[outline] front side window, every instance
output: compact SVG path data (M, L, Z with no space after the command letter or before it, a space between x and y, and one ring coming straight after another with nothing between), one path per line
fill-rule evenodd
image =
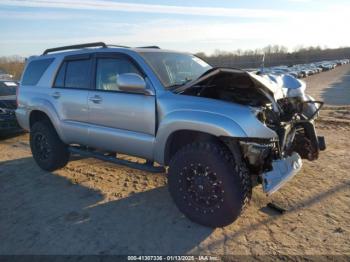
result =
M120 91L119 90L116 80L118 75L128 73L134 73L139 74L141 77L142 75L133 63L129 59L125 58L97 58L96 81L96 90L116 91Z
M55 83L54 87L68 88L72 88L83 89L90 88L90 68L91 62L90 64L90 59L82 59L80 60L69 60L64 62L61 67L56 77Z
M155 72L165 88L170 89L175 86L183 85L188 82L196 79L207 71L212 68L209 64L197 57L189 54L178 53L172 52L140 52L141 55L145 60L151 67Z

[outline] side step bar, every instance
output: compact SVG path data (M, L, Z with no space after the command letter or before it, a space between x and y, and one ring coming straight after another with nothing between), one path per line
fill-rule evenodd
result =
M82 156L91 157L104 161L110 162L116 164L126 166L130 168L136 169L148 172L155 173L165 173L165 168L161 166L154 166L153 163L148 161L144 164L142 164L126 160L111 156L107 156L102 153L96 152L78 147L71 146L70 148L69 146L69 151L74 154L78 154Z

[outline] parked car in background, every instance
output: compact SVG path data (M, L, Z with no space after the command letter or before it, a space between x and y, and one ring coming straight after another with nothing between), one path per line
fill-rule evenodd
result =
M19 131L21 129L18 124L15 113L16 107L16 90L18 86L18 83L14 81L0 81L0 134L3 134L15 131Z
M328 71L333 69L337 67L337 66L341 66L349 63L350 61L349 59L339 59L341 60L336 60L316 62L305 64L298 64L290 66L280 65L281 66L268 67L263 70L266 73L270 73L276 75L290 75L296 78L302 78L323 72L324 71ZM257 72L261 71L258 68Z
M13 75L5 73L3 72L4 71L0 72L0 81L13 81Z

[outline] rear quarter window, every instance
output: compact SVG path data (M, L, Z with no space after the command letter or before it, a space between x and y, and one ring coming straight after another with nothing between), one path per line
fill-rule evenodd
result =
M42 59L29 62L28 66L26 68L22 81L22 85L36 85L46 70L53 61L54 59L52 58L48 58L50 59Z

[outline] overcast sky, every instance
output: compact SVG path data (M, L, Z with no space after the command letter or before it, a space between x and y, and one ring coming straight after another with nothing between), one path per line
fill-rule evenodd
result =
M350 0L268 0L264 1L256 0L191 0L129 0L100 0L0 0L0 55L20 55L24 56L41 53L43 49L63 45L97 41L131 46L158 45L163 48L194 52L202 51L209 54L218 49L228 51L239 49L249 49L260 48L270 44L284 45L291 49L300 45L305 46L316 45L332 47L350 46L350 35L349 30Z

